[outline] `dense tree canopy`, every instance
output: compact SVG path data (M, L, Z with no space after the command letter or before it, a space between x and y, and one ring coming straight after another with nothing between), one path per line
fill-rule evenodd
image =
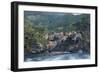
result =
M47 41L44 37L45 36L47 32L46 28L39 26L32 26L32 24L29 20L25 20L24 23L25 23L24 28L24 39L25 45L24 43L25 47L24 45L26 51L32 51L32 46L34 46L38 44L38 43L42 43L40 44L44 45L48 42Z

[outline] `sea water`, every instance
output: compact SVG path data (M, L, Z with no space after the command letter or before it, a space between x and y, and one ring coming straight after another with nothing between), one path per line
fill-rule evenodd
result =
M24 57L24 61L26 62L35 61L50 61L63 60L67 60L80 59L89 59L90 58L90 54L86 53L80 53L82 52L75 53L71 53L65 52L67 53L55 54L31 54L27 56Z

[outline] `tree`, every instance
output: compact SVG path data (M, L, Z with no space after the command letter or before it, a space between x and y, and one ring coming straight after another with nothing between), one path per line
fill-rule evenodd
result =
M25 19L24 24L25 22L24 27L24 47L26 52L29 51L29 53L32 49L32 46L35 42L36 44L36 39L34 38L34 34L35 30L33 29L32 24L30 21Z
M41 47L44 48L47 42L47 39L44 37L47 33L47 29L44 27L38 26L40 25L37 26L32 24L32 22L31 22L27 19L25 19L24 24L25 22L24 27L24 47L26 52L29 52L27 51L32 52L32 50L34 50L38 49L39 50L40 49L39 46L40 48L39 44L43 46Z

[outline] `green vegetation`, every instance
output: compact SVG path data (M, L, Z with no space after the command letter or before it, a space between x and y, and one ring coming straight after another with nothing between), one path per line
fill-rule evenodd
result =
M46 28L38 26L32 26L32 24L29 20L25 20L24 23L25 23L24 28L24 43L25 41L24 46L25 44L24 48L25 46L25 51L27 51L31 52L32 51L32 47L38 45L39 42L40 44L44 45L48 42L47 41L44 36L45 36L47 32Z

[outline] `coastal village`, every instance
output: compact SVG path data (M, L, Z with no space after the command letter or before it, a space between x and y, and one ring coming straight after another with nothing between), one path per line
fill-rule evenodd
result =
M81 52L79 48L80 48L79 45L80 47L80 43L82 38L82 34L80 32L76 32L75 31L71 32L61 32L57 33L55 32L47 35L47 34L44 36L48 41L46 45L42 45L42 43L38 43L37 46L34 46L32 50L32 53L37 53L48 52L49 53L54 52L58 53L59 51L59 53L66 52L73 52L80 51ZM37 49L33 49L35 48L37 48L35 47L39 48L39 50Z

